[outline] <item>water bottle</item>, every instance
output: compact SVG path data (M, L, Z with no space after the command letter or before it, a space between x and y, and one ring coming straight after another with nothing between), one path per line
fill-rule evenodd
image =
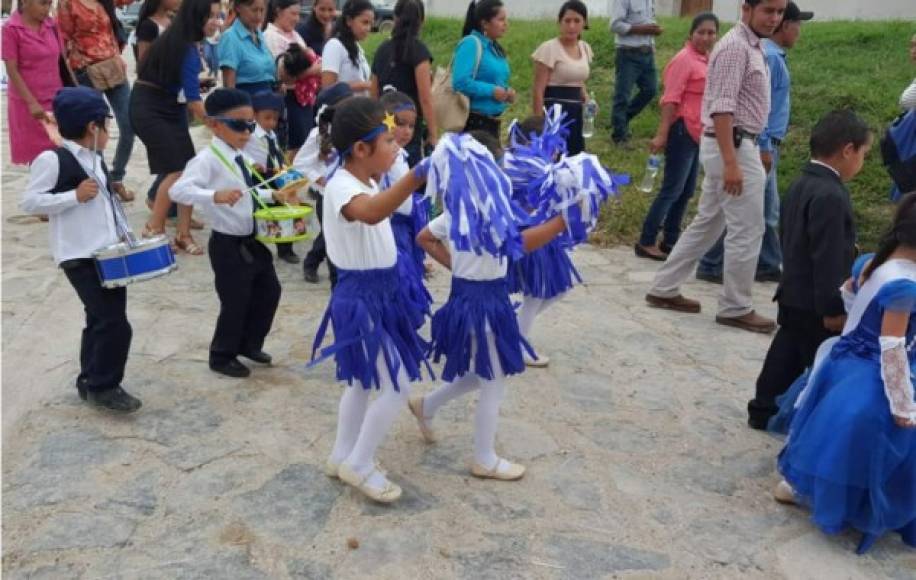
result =
M662 156L657 154L651 154L648 158L644 176L638 188L638 189L644 193L651 193L654 191L655 181L661 164Z
M595 132L595 124L597 113L597 104L591 97L585 104L584 109L582 134L584 138L592 138Z

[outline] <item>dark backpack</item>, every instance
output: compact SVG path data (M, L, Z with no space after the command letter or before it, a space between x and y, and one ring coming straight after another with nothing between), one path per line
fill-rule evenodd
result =
M916 191L916 110L911 110L899 116L888 129L881 141L881 150L883 162L894 183L894 187L891 194L892 200L896 202L904 194Z

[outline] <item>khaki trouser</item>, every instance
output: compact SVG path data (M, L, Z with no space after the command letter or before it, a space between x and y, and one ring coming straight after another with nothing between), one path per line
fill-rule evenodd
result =
M766 177L757 146L753 139L745 138L737 152L738 163L743 175L742 195L735 197L728 194L723 189L724 167L716 140L704 135L701 140L700 159L705 173L697 215L686 231L682 234L667 260L658 272L649 294L664 298L671 298L680 294L680 287L694 272L698 261L716 242L726 229L723 275L723 291L720 296L718 315L724 317L740 317L752 311L752 288L764 230L763 208Z

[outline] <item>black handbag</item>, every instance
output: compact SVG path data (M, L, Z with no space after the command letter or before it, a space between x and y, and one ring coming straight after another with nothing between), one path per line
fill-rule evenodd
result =
M74 74L70 67L66 56L66 52L62 43L60 33L56 25L54 27L54 32L57 39L60 50L58 62L59 75L63 86L66 87L74 87L79 86Z

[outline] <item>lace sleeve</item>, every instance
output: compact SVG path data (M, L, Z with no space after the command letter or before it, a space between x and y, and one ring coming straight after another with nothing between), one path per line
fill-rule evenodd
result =
M916 401L914 401L914 388L911 380L909 363L904 338L883 336L880 338L881 356L881 374L884 385L885 394L889 402L892 415L912 422L916 421Z

